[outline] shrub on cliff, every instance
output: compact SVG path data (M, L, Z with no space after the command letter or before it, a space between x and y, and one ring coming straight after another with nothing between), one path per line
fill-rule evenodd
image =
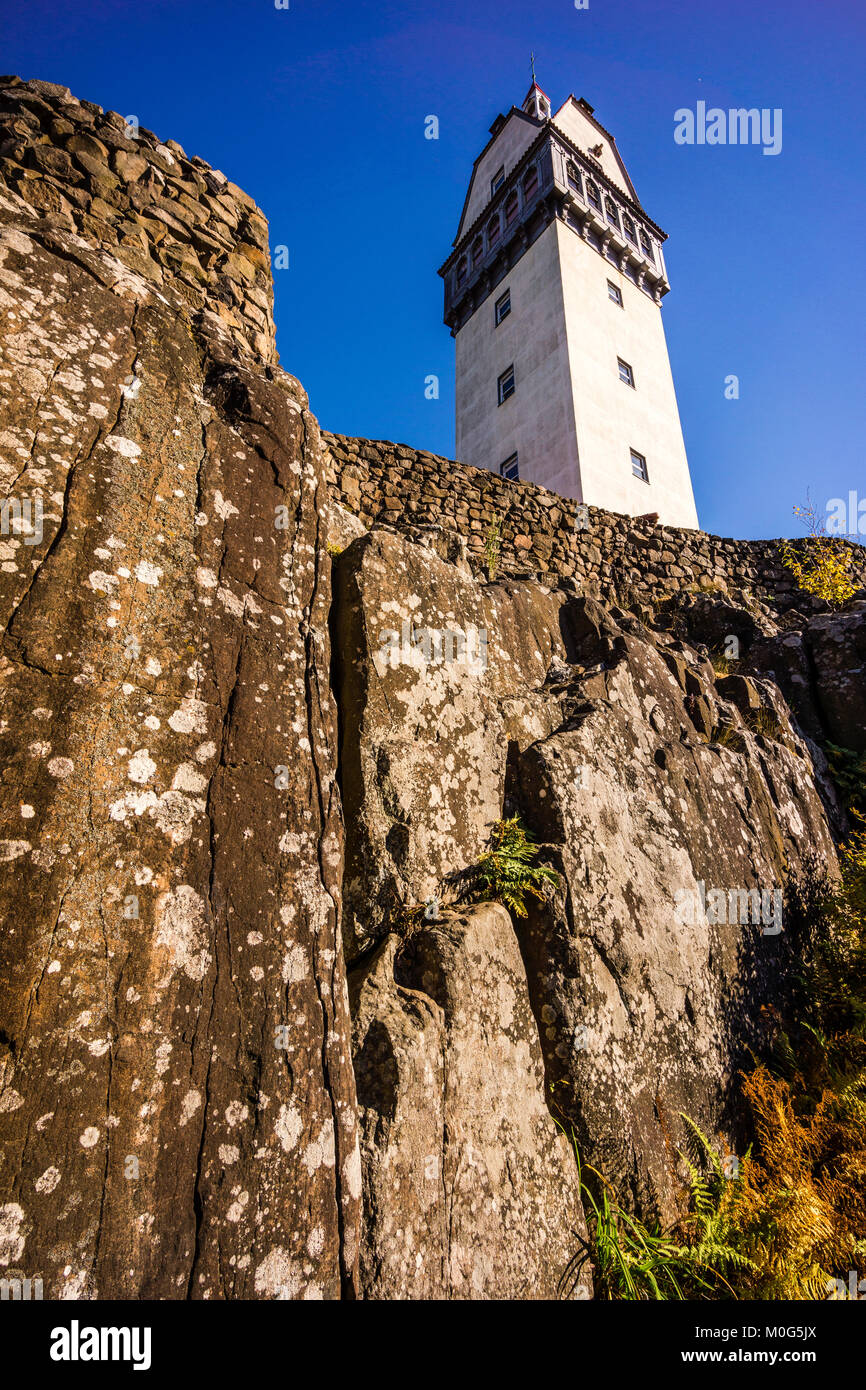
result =
M794 514L805 524L808 534L800 549L795 549L788 540L779 543L781 564L792 573L800 587L808 593L827 602L834 608L839 608L857 592L857 587L852 578L853 556L849 549L834 538L827 536L825 524L813 504L807 501L804 507L793 507Z
M749 1263L731 1280L740 1297L785 1299L828 1298L847 1286L850 1269L862 1269L866 1252L866 819L858 815L860 826L840 848L841 883L835 893L818 884L808 896L809 930L793 1016L781 1024L774 1066L759 1065L743 1079L743 1093L752 1115L755 1140L736 1177L710 1183L719 1231Z
M832 777L840 794L848 809L866 811L866 752L858 752L827 742L825 749Z

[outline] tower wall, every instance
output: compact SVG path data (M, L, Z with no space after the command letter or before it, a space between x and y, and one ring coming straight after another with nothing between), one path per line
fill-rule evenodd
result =
M580 498L573 398L556 225L551 224L520 258L459 331L456 338L456 366L457 458L473 466L498 472L501 463L516 450L519 455L521 474L564 496ZM516 393L501 406L497 404L497 379L513 362L515 371ZM511 293L511 313L495 327L495 303L507 290Z
M475 169L464 215L461 220L460 235L471 226L491 201L490 187L492 179L500 167L504 167L506 179L539 132L539 126L517 112L513 112L509 117L502 129L480 157Z
M560 329L567 342L570 382L579 456L580 489L583 498L604 509L634 515L657 511L667 525L696 527L698 523L660 307L617 268L559 220L551 228L556 238L558 294L564 303ZM647 460L649 483L633 476L630 454L632 447ZM632 367L635 383L634 389L619 378L618 357ZM609 296L608 281L619 287L623 303L620 308ZM532 473L533 477L560 492L561 488Z
M600 153L595 156L599 169L625 192L629 191L628 178L620 164L610 135L602 131L571 97L556 113L554 119L555 126L582 149L600 148Z

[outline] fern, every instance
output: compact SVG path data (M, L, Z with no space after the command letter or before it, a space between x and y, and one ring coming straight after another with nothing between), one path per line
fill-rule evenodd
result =
M742 1093L752 1120L753 1142L730 1178L708 1137L685 1114L686 1146L679 1154L687 1172L688 1214L668 1231L646 1226L620 1209L602 1177L579 1164L590 1233L563 1276L566 1288L588 1260L594 1268L599 1298L718 1298L804 1300L832 1297L833 1282L866 1261L866 817L854 813L858 828L840 848L841 884L830 894L822 882L805 885L803 905L812 932L805 944L796 1005L787 1024L780 1018L774 1065L756 1064L742 1079ZM583 1179L584 1170L595 1178L595 1191Z
M472 876L480 899L499 901L518 917L527 917L525 899L526 893L543 900L542 884L547 883L558 884L558 875L550 867L533 863L540 851L521 823L517 815L497 821L491 833L492 848L482 855Z
M585 1268L591 1266L596 1298L604 1300L646 1301L682 1301L690 1297L710 1297L719 1286L730 1288L710 1259L717 1252L711 1242L705 1242L705 1249L678 1238L677 1232L664 1232L656 1225L648 1225L620 1206L609 1184L596 1169L582 1162L574 1131L568 1133L576 1159L579 1181L588 1227L588 1239L579 1238L579 1247L567 1265L559 1281L558 1292L560 1298L572 1298Z

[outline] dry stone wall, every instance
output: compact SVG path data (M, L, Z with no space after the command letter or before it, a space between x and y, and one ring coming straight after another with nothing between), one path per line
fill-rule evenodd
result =
M802 592L778 560L777 542L724 539L704 532L661 526L649 518L631 518L592 507L578 509L578 505L530 482L511 482L489 472L401 444L322 433L330 457L326 464L335 501L367 527L386 524L417 539L432 527L458 536L470 563L482 564L491 523L500 525L498 568L502 573L548 575L553 582L571 578L582 588L606 598L632 590L654 600L689 588L747 596L761 608L821 607ZM853 546L857 575L866 584L866 552Z
M117 261L146 279L174 308L190 317L200 317L269 365L277 362L272 308L273 300L266 219L249 196L199 157L188 158L176 140L161 141L153 132L91 102L77 100L65 87L36 80L24 83L15 76L0 77L0 187L15 191L38 215L46 232L74 233L85 243L110 249Z

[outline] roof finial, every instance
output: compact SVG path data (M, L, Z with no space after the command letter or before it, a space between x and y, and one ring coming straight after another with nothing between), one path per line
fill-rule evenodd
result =
M531 51L531 68L532 84L535 85L536 83L535 65L534 58L534 51Z

